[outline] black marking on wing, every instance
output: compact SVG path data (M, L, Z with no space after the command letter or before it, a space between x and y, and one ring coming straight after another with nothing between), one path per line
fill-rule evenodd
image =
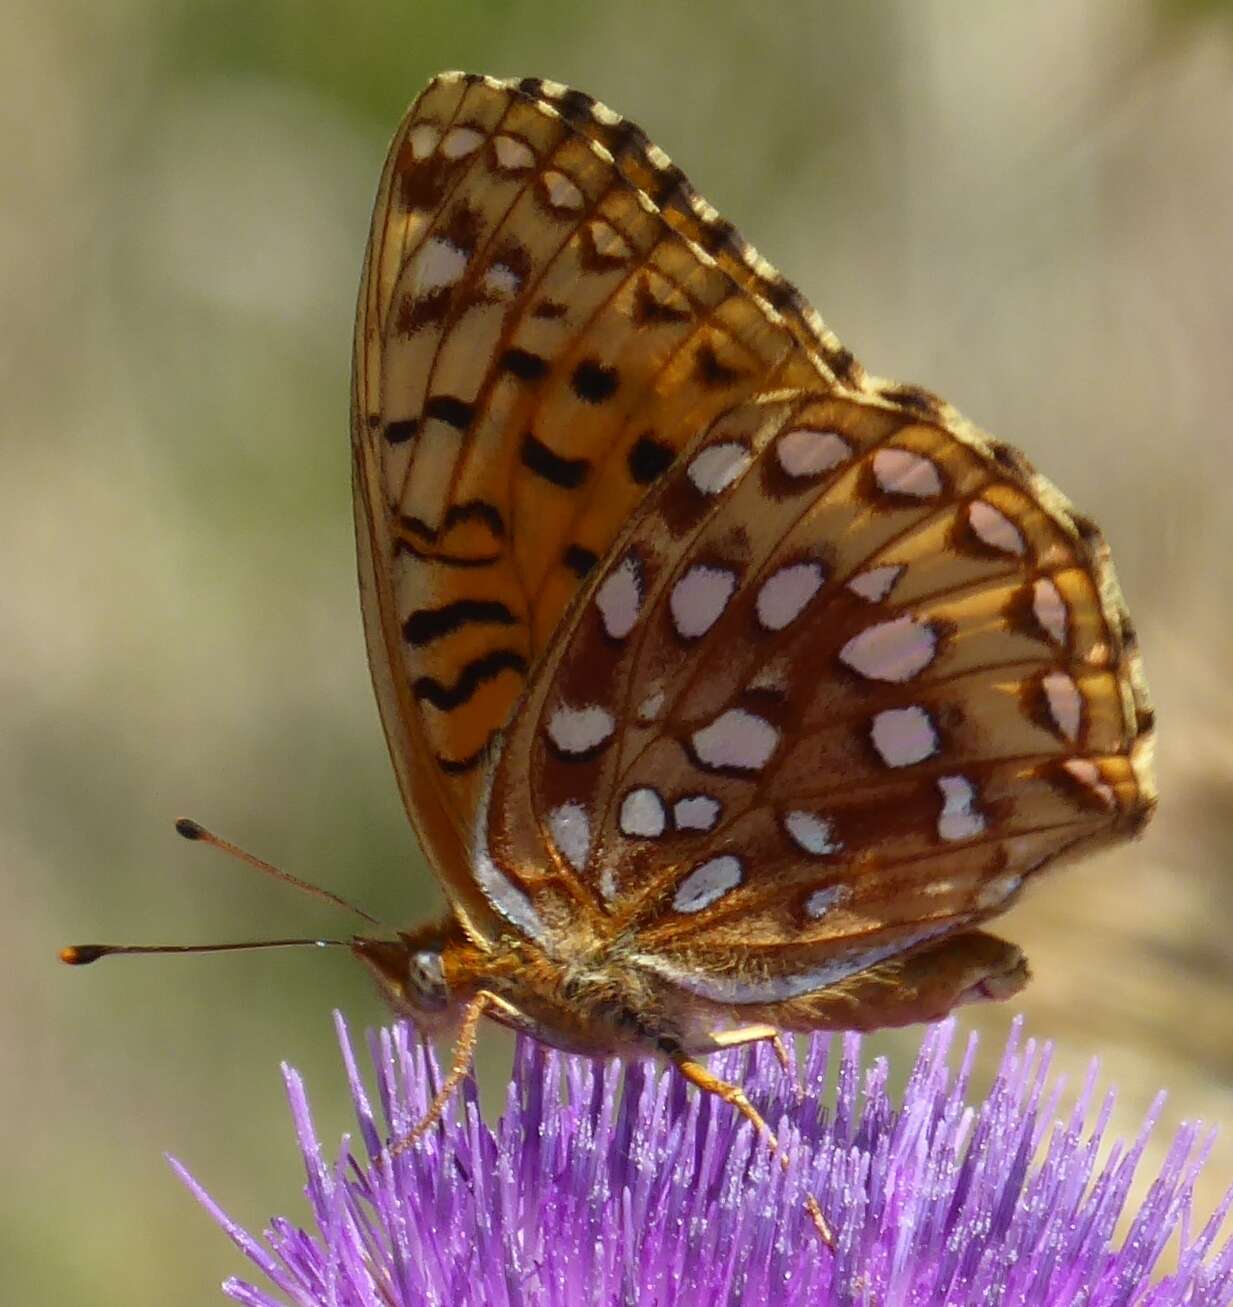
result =
M441 233L447 241L468 258L473 254L483 231L483 219L479 208L461 199L448 214Z
M410 337L425 327L439 325L445 321L453 300L453 287L438 288L420 296L407 296L400 301L395 320L395 331L404 337Z
M521 454L521 461L527 468L551 483L565 489L575 489L583 483L590 469L590 462L586 459L569 459L561 456L537 439L533 434L528 432L524 438Z
M674 200L682 201L692 189L681 169L676 164L671 164L659 171L658 177L650 190L650 198L661 209L669 207Z
M454 396L448 395L437 395L428 399L424 409L425 417L436 418L459 430L464 430L469 426L473 416L474 406Z
M478 569L491 566L503 560L503 554L463 555L437 552L421 548L406 534L397 534L393 543L394 555L405 554L415 559L437 565L466 569ZM405 530L414 519L402 518L400 523Z
M568 311L567 306L559 302L550 300L542 300L533 308L531 316L536 319L543 320L554 320L564 317Z
M640 437L630 450L627 459L630 476L637 485L648 485L670 467L677 455L672 448L657 441L648 433Z
M565 567L580 579L584 578L598 562L598 554L582 546L572 543L566 550L562 560Z
M477 569L491 566L504 560L502 555L492 555L472 557L468 556L426 552L416 548L408 541L401 539L395 542L395 553L405 553L417 559L434 564L462 569Z
M495 600L464 599L433 609L423 609L413 612L403 624L403 636L411 646L422 646L444 637L469 624L515 625L517 620L514 614L505 604Z
M386 424L383 431L384 439L391 444L401 444L411 439L418 433L420 425L418 418L410 418L391 421Z
M639 325L678 323L688 321L692 315L688 308L677 308L658 299L652 291L648 278L643 276L636 285L632 315L634 322Z
M427 676L418 677L412 687L415 696L441 710L451 710L467 702L481 686L507 670L513 670L524 676L527 669L527 660L523 654L513 649L496 649L467 664L452 685L446 685L435 678Z
M417 536L426 541L432 542L438 538L438 531L420 518L409 514L399 513L398 520L400 527L407 532Z
M938 397L922 387L908 384L900 384L882 388L881 393L883 397L927 418L938 418L941 408L941 402Z
M725 250L739 259L745 244L730 221L716 218L710 221L704 221L698 236L699 243L704 250L713 256Z
M498 733L494 731L489 734L488 738L480 748L471 754L459 759L451 759L439 754L435 755L435 760L439 768L448 775L462 775L472 770L486 760L489 755Z
M402 207L409 211L436 211L443 202L449 179L447 161L440 157L422 161L416 161L410 141L406 141L403 146L396 164L398 192Z
M587 93L574 89L568 89L554 103L564 120L575 126L581 123L589 124L593 119L597 101Z
M462 503L451 505L445 514L442 530L444 531L462 522L474 520L482 521L496 537L503 538L505 534L505 527L500 511L495 505L483 500L474 499Z
M616 392L620 380L618 370L612 367L606 367L594 359L585 359L575 367L571 380L571 385L577 397L588 403L597 404L605 402Z
M520 348L514 347L505 351L500 361L503 369L519 379L528 382L538 381L548 374L550 367L549 361L542 356Z
M700 383L708 388L720 388L730 386L742 377L742 372L726 365L720 360L713 347L708 343L704 343L696 350L695 361L695 374Z

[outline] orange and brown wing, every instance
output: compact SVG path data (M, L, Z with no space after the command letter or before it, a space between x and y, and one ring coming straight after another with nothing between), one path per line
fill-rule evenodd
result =
M845 356L796 305L795 293L723 224L640 132L592 101L544 82L509 83L446 73L429 83L394 137L377 196L357 318L352 424L361 591L373 680L401 789L428 856L474 925L486 911L470 877L471 841L492 745L579 585L686 442L740 398L781 386L827 387Z
M485 872L494 895L551 949L565 923L584 917L648 968L714 1002L765 1004L804 995L997 914L1028 879L1053 861L1138 832L1154 807L1149 712L1137 653L1104 542L1022 458L984 438L938 402L917 395L911 404L837 389L830 394L781 393L735 404L695 441L643 505L539 666L507 736L489 802Z

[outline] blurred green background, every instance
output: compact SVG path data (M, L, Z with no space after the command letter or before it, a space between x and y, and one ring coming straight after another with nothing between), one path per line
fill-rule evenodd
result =
M1172 1090L1164 1125L1196 1115L1225 1125L1198 1202L1202 1216L1233 1177L1233 606L1230 417L1233 401L1233 37L1228 4L1101 0L982 5L923 0L718 2L308 4L286 0L10 0L1 48L0 350L4 427L0 815L3 954L0 1259L8 1302L210 1303L241 1258L179 1187L161 1157L174 1150L241 1220L304 1212L277 1069L284 1057L306 1073L327 1141L349 1125L328 1013L337 1004L360 1029L383 1016L359 968L343 953L117 961L74 973L53 960L69 940L196 941L339 929L333 914L173 835L171 818L185 813L396 921L420 918L440 903L399 806L368 682L353 575L347 413L353 303L372 195L389 135L426 78L443 68L550 77L585 88L642 125L811 300L869 368L935 388L981 425L1018 444L1107 528L1139 626L1161 721L1161 812L1146 841L1046 883L1002 924L1031 956L1038 979L1015 1005L1076 1077L1094 1052L1122 1090L1117 1124L1131 1129L1158 1086ZM489 1095L506 1070L507 1042L490 1032L481 1055ZM1012 1010L963 1015L998 1045Z

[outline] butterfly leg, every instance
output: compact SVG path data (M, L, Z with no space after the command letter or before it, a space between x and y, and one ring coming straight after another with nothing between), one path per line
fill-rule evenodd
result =
M730 1030L708 1032L708 1036L712 1041L716 1049L730 1048L763 1041L769 1041L782 1068L787 1076L793 1077L793 1068L791 1058L780 1031L772 1025L759 1024ZM804 1091L799 1079L794 1078L798 1101L803 1101Z
M500 1002L485 991L479 991L464 1010L455 1043L450 1068L443 1083L424 1116L409 1134L396 1141L391 1150L392 1156L397 1156L417 1143L440 1118L458 1086L471 1070L474 1051L478 1038L480 1020L488 1008Z
M789 1164L786 1154L780 1149L777 1138L740 1087L717 1077L702 1064L691 1060L681 1054L672 1059L677 1068L686 1079L704 1092L714 1094L737 1110L753 1125L786 1170ZM816 1199L810 1194L806 1199L806 1208L821 1239L829 1247L835 1247L834 1237ZM765 1032L743 1042L752 1042L771 1037ZM727 1032L733 1036L740 1032Z

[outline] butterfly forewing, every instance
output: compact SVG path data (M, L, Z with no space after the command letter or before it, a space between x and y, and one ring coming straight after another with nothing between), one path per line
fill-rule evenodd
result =
M736 260L734 239L715 260L696 242L707 224L688 206L675 169L631 128L617 164L603 137L618 145L620 119L597 108L586 114L557 87L446 74L429 84L396 135L378 193L357 323L353 433L362 589L374 680L403 793L431 858L458 896L473 898L468 849L492 745L583 577L602 559L644 495L692 436L741 399L771 387L828 384L803 320L788 322L767 302L774 270ZM658 176L666 211L644 189Z
M703 251L745 292L773 308L800 345L814 357L814 365L829 379L837 379L849 385L862 384L864 372L795 287L755 250L693 187L686 176L641 129L583 92L539 79L527 79L517 85L526 93L548 101L571 125L611 154L618 173L652 201L665 223Z
M870 398L800 394L756 398L734 406L701 434L655 490L583 594L514 719L494 784L488 831L502 871L554 920L560 903L584 891L597 917L647 963L715 999L786 998L1001 911L1027 877L1061 855L1137 829L1153 805L1141 680L1101 541L1078 527L1060 496L1019 464L996 458L980 437Z

